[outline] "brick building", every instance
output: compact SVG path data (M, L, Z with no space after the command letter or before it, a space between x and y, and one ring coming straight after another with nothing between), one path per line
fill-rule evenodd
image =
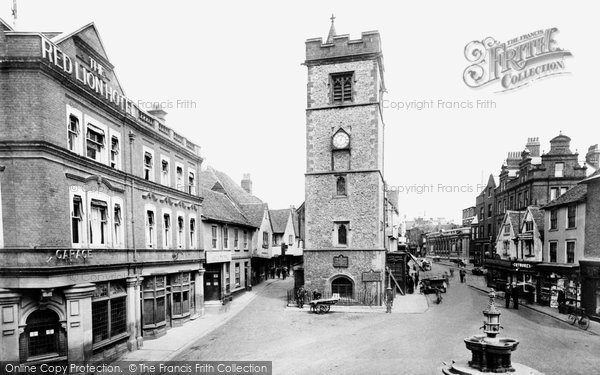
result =
M480 265L483 263L483 259L487 256L491 256L494 251L494 246L497 232L496 229L495 212L494 207L497 184L493 175L490 175L487 183L485 187L476 198L475 211L475 218L471 221L472 235L472 240L470 246L470 252L469 257L475 264Z
M319 38L306 40L306 64L308 71L306 123L307 147L307 168L305 176L305 235L304 264L305 280L307 288L336 293L351 298L362 292L381 297L386 262L383 160L383 130L381 99L384 91L382 55L379 32L363 32L361 39L351 41L347 35L336 35L332 19L330 32L325 43Z
M202 162L198 147L166 126L163 111L145 112L125 97L94 23L70 33L19 33L0 21L0 227L0 306L2 310L0 352L2 360L28 363L100 360L142 346L143 340L164 334L170 327L182 324L202 313L203 257L198 228L202 199L197 193L197 178Z
M600 171L598 171L582 182L587 186L585 221L585 238L583 258L579 261L580 265L581 279L581 302L583 307L590 313L600 316L600 215Z

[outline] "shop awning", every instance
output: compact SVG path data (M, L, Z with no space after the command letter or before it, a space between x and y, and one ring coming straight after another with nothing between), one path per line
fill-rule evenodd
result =
M553 263L541 263L536 265L536 268L541 271L559 272L570 271L577 271L579 268L579 264L573 264Z

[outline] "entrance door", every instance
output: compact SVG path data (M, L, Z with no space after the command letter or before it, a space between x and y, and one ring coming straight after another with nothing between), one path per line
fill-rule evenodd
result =
M221 294L221 276L220 272L212 271L206 271L205 276L205 286L204 288L205 300L220 300Z

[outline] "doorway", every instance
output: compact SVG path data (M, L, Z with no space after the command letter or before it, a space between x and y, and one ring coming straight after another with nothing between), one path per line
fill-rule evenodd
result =
M221 273L217 271L208 271L208 269L205 273L205 284L204 288L205 300L210 301L221 300Z

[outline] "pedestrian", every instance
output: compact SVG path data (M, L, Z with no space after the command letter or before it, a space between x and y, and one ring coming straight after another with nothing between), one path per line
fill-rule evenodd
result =
M415 280L415 285L419 285L419 283L420 275L418 269L414 274Z
M519 300L520 292L518 287L515 282L514 284L513 282L512 289L513 307L514 309L518 309L519 307Z
M313 295L313 300L317 300L321 298L321 293L317 290L319 289L314 289L312 293Z
M464 283L465 277L466 276L466 272L464 268L461 268L459 272L460 276L460 279L461 283Z
M557 297L558 309L559 313L564 314L566 313L566 307L565 303L566 303L565 293L563 289L562 288L558 288Z
M444 275L444 277L446 285L446 288L449 288L449 276L447 272L445 270Z
M303 286L300 286L297 291L296 295L297 303L298 308L302 309L304 304L304 299L307 293Z
M406 279L407 283L407 291L409 294L413 294L414 292L414 280L412 276L410 275L408 275Z
M275 267L273 267L275 266L271 267L270 271L271 275L271 279L274 279L275 277Z
M510 302L512 291L512 287L510 282L507 282L505 290L505 305L506 309L509 309L510 307Z
M287 276L287 269L285 266L282 270L282 276L283 280L285 280Z

